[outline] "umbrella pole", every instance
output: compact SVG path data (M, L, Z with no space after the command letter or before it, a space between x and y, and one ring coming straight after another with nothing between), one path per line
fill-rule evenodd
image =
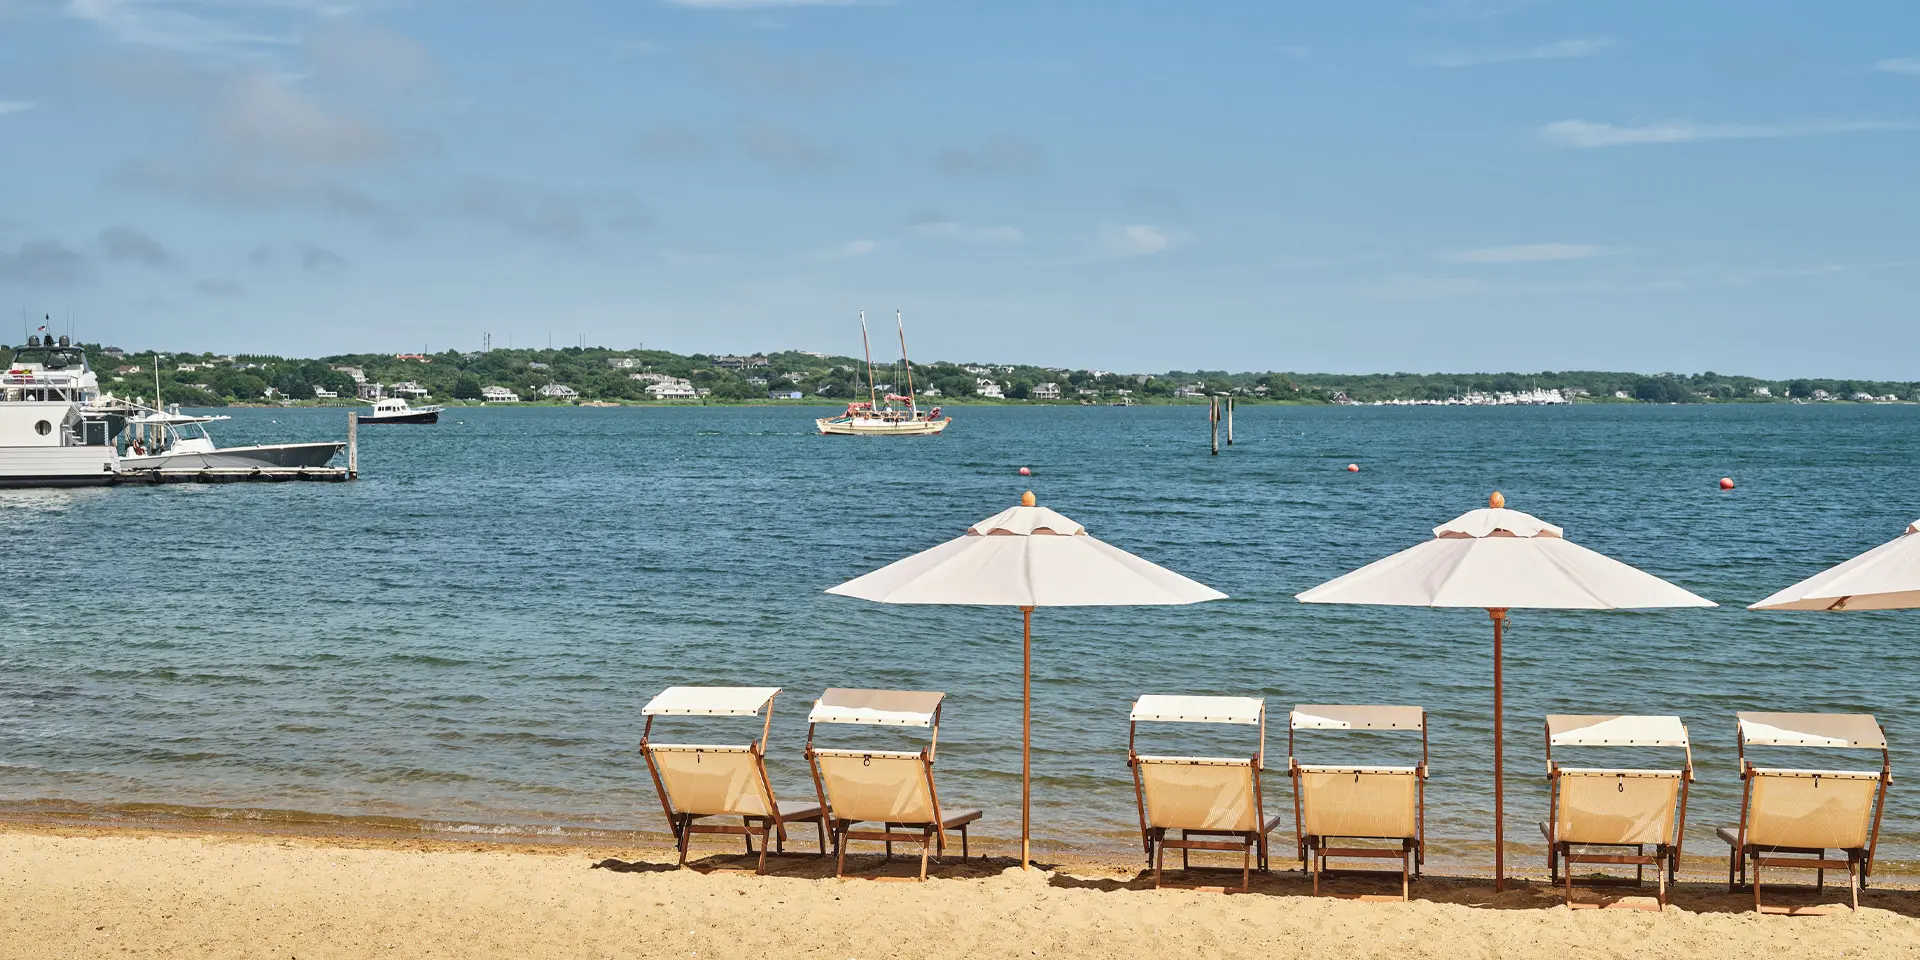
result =
M1505 608L1493 608L1488 611L1494 627L1493 665L1494 687L1494 714L1493 721L1495 784L1494 796L1495 810L1495 892L1505 891L1504 862L1504 785L1503 762L1503 700L1502 647L1503 629L1507 612Z
M1031 869L1030 847L1031 699L1031 619L1033 607L1027 606L1021 608L1023 615L1023 717L1022 828L1022 870Z

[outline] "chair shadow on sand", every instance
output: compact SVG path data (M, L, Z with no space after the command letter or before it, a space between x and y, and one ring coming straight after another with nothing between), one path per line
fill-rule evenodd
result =
M1020 864L1016 857L933 857L928 870L928 880L979 880L993 877ZM874 854L847 854L848 870L857 869L860 875L846 878L849 883L872 879L896 881L918 881L919 856ZM835 859L830 855L788 852L770 855L766 862L766 876L816 880L835 878ZM731 873L754 874L758 852L752 855L741 853L713 854L689 860L686 870L699 873ZM606 858L591 864L590 868L626 873L672 873L681 870L676 864Z

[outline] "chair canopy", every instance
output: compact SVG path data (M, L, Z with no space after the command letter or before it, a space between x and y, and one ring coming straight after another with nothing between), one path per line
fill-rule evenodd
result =
M1885 734L1874 717L1867 714L1788 713L1742 712L1736 714L1742 743L1749 745L1855 748L1886 750Z
M1546 720L1551 746L1592 746L1689 747L1686 728L1678 716L1582 715L1549 715Z
M1425 716L1423 708L1414 706L1369 705L1298 705L1290 714L1291 727L1295 730L1401 730L1420 731L1424 729Z
M932 725L945 694L941 692L927 692L830 688L817 700L808 718L808 723L840 723L928 727Z
M1247 697L1156 695L1143 695L1135 702L1130 715L1130 721L1210 723L1251 725L1260 723L1264 716L1264 699Z
M779 691L779 687L713 687L676 686L668 688L648 702L641 712L646 716L756 716Z

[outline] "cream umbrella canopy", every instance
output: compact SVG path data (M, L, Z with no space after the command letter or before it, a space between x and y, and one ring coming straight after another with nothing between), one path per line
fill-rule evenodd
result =
M1920 532L1920 521L1914 521L1898 538L1793 585L1749 607L1754 610L1883 610L1920 608Z
M1435 537L1297 595L1302 602L1486 609L1494 625L1494 721L1496 889L1504 889L1504 837L1502 640L1509 609L1635 609L1677 607L1712 607L1716 604L1635 568L1565 540L1561 528L1521 512L1504 509L1504 497L1496 491L1485 509L1474 510L1433 530Z
M1182 605L1223 598L1227 595L1089 536L1083 526L1048 508L1036 506L1033 493L1026 492L1019 505L973 525L962 536L831 588L826 593L892 604L1017 606L1023 613L1023 682L1022 867L1029 867L1031 744L1032 612L1038 606L1078 606Z

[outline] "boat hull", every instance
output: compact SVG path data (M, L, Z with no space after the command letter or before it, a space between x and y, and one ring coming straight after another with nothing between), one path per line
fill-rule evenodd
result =
M395 415L385 415L361 414L359 421L362 425L383 424L434 424L438 422L440 410L418 411Z
M882 436L926 436L939 434L950 424L952 418L947 417L936 420L888 421L852 421L842 418L822 418L815 421L821 435Z
M114 448L102 446L46 446L42 447L0 447L0 488L93 486L112 483L117 475Z
M311 443L268 445L216 449L209 452L186 452L140 457L128 457L120 459L120 468L125 471L156 470L164 472L215 469L231 469L324 467L345 447L344 442L328 441Z

